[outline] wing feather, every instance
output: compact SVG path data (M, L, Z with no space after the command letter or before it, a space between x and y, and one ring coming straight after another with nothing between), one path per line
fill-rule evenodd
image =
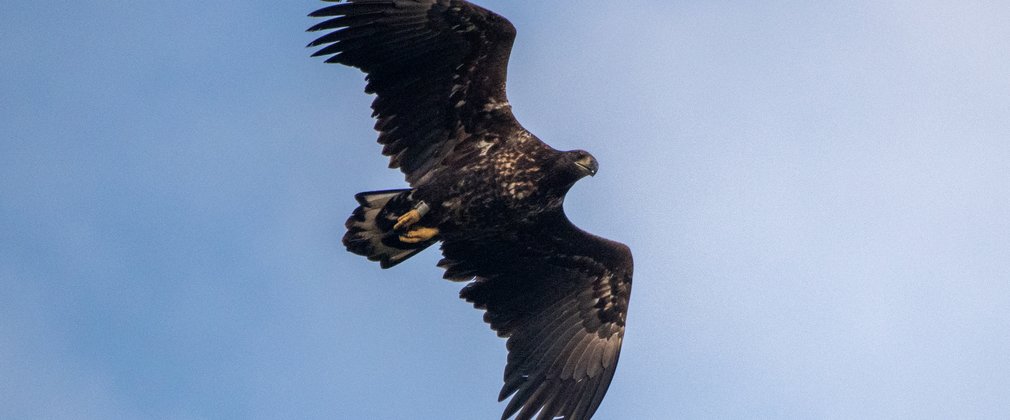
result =
M501 418L530 419L551 419L586 420L598 409L615 372L622 342L632 279L632 258L627 246L583 232L570 223L562 214L537 226L498 236L490 235L464 239L447 238L442 247L445 258L440 264L451 279L476 278L461 290L461 297L486 312L485 319L498 334L508 338L506 345L509 353L499 400L510 399Z
M458 145L482 130L498 127L507 132L520 128L507 104L505 86L508 61L516 30L507 19L463 0L346 0L314 11L310 16L327 19L311 27L308 31L330 31L310 43L309 47L322 47L312 56L330 56L325 62L343 64L361 69L367 74L366 92L378 95L372 105L380 132L378 142L383 145L383 154L390 156L390 166L400 168L413 186L423 182L424 176L446 159Z

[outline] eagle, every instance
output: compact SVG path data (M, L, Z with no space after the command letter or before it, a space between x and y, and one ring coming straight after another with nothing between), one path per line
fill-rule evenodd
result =
M587 233L570 222L562 207L566 194L579 179L597 174L598 161L585 150L559 151L547 145L517 122L506 96L507 65L517 30L506 18L463 0L331 0L334 4L309 14L325 20L308 30L326 32L308 46L320 48L312 56L327 56L326 62L356 67L366 73L366 93L375 95L372 107L383 155L390 156L389 167L401 169L410 188L363 192L355 195L358 205L347 221L343 243L349 251L379 262L382 268L390 268L440 241L445 279L466 283L459 296L484 312L484 319L506 342L508 354L499 401L509 400L501 418L589 420L598 408L614 376L624 336L633 272L632 254L626 245Z

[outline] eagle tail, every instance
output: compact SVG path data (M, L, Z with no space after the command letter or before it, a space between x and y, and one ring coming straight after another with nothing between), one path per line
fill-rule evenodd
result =
M379 261L382 268L390 268L425 249L436 242L436 238L414 243L401 241L400 233L394 229L399 216L411 211L417 205L412 198L410 189L391 190L363 192L354 195L359 205L345 223L347 231L343 238L343 243L350 252L367 257L370 261Z

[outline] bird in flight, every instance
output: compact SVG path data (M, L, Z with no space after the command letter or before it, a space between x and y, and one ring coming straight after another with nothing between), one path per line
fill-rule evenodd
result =
M313 56L328 56L327 62L356 67L367 74L365 92L376 95L372 107L383 155L390 156L390 167L402 170L410 188L363 192L355 196L359 205L347 221L343 242L348 250L390 268L440 241L445 279L466 283L459 296L485 312L484 319L506 342L508 354L499 401L509 400L501 418L587 420L596 412L614 376L623 340L632 281L633 261L628 246L587 233L570 222L563 210L564 196L579 179L597 174L598 162L586 150L557 151L521 126L512 113L505 91L507 67L516 29L506 18L463 0L340 0L309 15L326 19L308 30L327 32L308 45L320 48Z

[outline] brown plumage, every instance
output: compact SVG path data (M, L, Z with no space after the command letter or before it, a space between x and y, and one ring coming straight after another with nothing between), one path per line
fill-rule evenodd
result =
M441 242L446 280L469 281L459 295L485 313L484 318L501 337L506 337L509 354L499 401L511 397L501 418L582 420L590 418L599 406L614 375L622 343L632 280L632 256L625 245L589 234L572 225L562 208L565 195L578 179L597 173L597 161L585 151L558 152L521 127L513 115L505 93L506 68L516 30L505 18L462 0L350 0L316 11L311 16L329 18L309 30L330 31L309 45L323 47L314 55L329 55L327 61L359 68L367 74L366 92L377 94L372 106L384 154L390 156L390 166L402 170L412 189L358 193L359 206L348 220L344 242L349 250L391 267L437 242Z

